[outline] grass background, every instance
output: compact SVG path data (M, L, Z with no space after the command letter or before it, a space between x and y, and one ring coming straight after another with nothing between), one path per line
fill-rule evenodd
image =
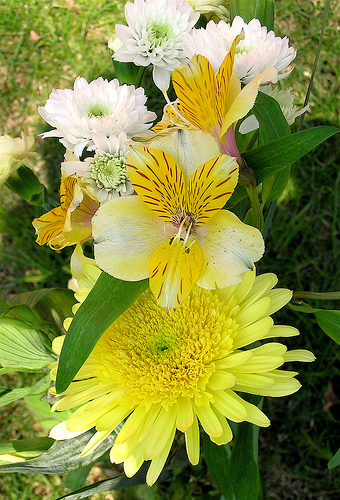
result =
M37 112L37 106L45 103L52 88L71 88L76 75L80 75L90 80L101 76L111 79L114 75L107 41L117 22L123 22L123 1L101 0L54 0L50 2L31 0L19 4L13 0L1 1L0 34L2 42L0 48L0 134L19 135L21 130L36 135L48 129ZM267 499L305 499L326 500L340 497L340 481L336 471L327 471L327 462L337 449L340 417L339 389L336 385L340 372L339 360L334 343L319 329L312 316L297 314L287 308L277 316L277 322L285 322L300 328L301 335L286 342L290 348L310 348L317 356L316 363L298 366L303 389L291 397L278 399L267 398L264 409L272 421L271 427L260 431L260 458L262 478L267 490ZM280 285L296 290L325 291L337 290L340 282L340 271L337 265L339 218L339 143L337 137L333 137L294 166L290 183L278 205L273 224L266 241L267 250L258 267L260 272L270 271L278 274ZM44 287L65 286L69 278L69 248L57 254L44 247L37 247L31 220L42 212L11 194L6 187L0 187L0 283L3 296ZM322 23L324 0L277 0L275 32L281 36L289 35L292 45L298 49L294 72L282 84L295 92L298 104L302 105L310 77ZM337 60L340 48L338 23L340 4L332 0L319 62L304 127L332 124L339 125L339 71ZM41 498L48 500L65 493L63 476L10 474L0 477L0 500L9 500ZM23 403L19 403L5 409L1 416L0 440L27 438L45 434L36 425ZM57 195L63 150L56 138L42 141L37 138L39 160L35 169L43 182ZM135 489L123 498L166 498L155 486L152 490ZM201 490L177 488L177 494L168 492L169 498L207 498ZM25 378L7 377L2 384L21 386L25 383ZM314 300L313 306L335 308L335 303L319 304ZM328 409L332 385L335 392L334 404ZM99 495L93 498L115 498L111 493ZM181 477L177 477L177 485L181 484Z

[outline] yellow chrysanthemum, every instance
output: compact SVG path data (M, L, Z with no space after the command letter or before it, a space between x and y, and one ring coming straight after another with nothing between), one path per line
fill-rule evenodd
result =
M190 462L197 465L199 459L199 423L215 444L229 443L233 436L228 421L238 422L247 421L260 426L268 426L270 422L261 410L238 395L237 391L274 397L288 395L298 390L301 384L294 378L297 373L278 369L287 361L314 361L314 356L306 350L287 351L285 346L276 342L265 343L259 347L243 349L256 341L281 336L287 337L297 335L298 331L291 326L273 325L271 315L291 299L291 291L284 289L273 289L278 279L272 273L255 277L255 272L250 270L240 284L220 291L210 291L195 287L183 305L167 312L157 304L150 291L145 292L133 305L110 326L100 339L89 357L61 398L53 405L53 410L63 410L78 407L71 417L52 429L51 436L56 439L69 439L95 427L97 431L82 452L82 456L90 453L124 421L109 456L113 463L124 463L125 474L131 478L146 460L151 460L146 482L151 485L156 481L166 461L177 429L185 434L186 449ZM55 352L60 353L63 337L58 337L54 343ZM55 379L57 367L57 361L51 367L51 378Z
M37 237L37 244L42 245L47 244L55 250L63 248L66 246L73 245L90 238L92 230L91 225L91 220L99 205L98 201L92 198L85 189L80 186L76 177L67 176L63 176L61 180L60 193L60 205L38 218L34 219L32 223L36 231Z

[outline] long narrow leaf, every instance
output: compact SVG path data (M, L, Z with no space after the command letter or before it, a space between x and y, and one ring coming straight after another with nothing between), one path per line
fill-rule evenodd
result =
M338 128L331 126L320 126L314 128L302 131L270 142L252 150L243 153L243 156L248 166L252 168L256 175L258 183L260 183L269 176L274 174L291 165L301 158L328 138L339 132Z
M65 339L61 353L56 381L56 388L57 394L65 391L78 371L84 363L90 354L98 340L106 330L126 309L132 305L142 292L146 290L148 286L148 280L133 282L122 281L114 278L106 273L102 272L95 285L82 305L77 312L72 322Z
M274 27L274 0L230 0L229 5L231 21L237 15L241 16L245 22L249 22L251 19L256 18L260 20L262 26L267 26L268 30L272 30Z

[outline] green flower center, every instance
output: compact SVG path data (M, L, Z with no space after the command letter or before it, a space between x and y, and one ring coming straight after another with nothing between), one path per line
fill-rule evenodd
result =
M109 110L108 106L104 106L103 104L97 103L96 103L89 109L88 113L88 117L91 118L95 117L100 118L107 116L109 114Z
M126 169L124 156L118 154L114 155L107 154L94 157L95 161L91 168L91 177L95 180L98 187L102 189L103 188L110 191L120 189L118 188L128 181L128 177Z
M155 22L151 22L149 26L147 31L148 33L148 38L152 47L155 47L163 45L170 37L172 32L170 26L166 24L160 24Z

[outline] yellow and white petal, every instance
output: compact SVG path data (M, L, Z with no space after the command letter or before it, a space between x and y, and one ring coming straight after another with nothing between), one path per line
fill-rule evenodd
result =
M197 282L198 286L208 289L223 288L234 285L242 281L242 277L245 272L252 269L255 262L259 260L262 256L264 251L264 242L261 234L259 230L240 221L237 216L230 212L225 210L221 210L203 226L197 229L196 234L202 248L204 258L200 277Z
M156 216L138 196L128 196L124 197L114 198L102 205L92 220L95 258L99 267L110 275L123 280L137 281L149 277L149 265L151 257L156 248L163 242L166 237L164 231L164 222Z
M244 34L239 34L234 40L228 53L222 63L216 76L218 93L216 97L218 100L218 106L220 121L221 124L227 111L231 104L227 101L227 97L233 100L239 92L235 93L240 88L241 84L236 74L239 84L235 77L235 73L233 70L235 55L235 49L238 42L242 39L244 39ZM232 83L232 76L234 76ZM231 83L232 87L230 92Z
M215 139L207 132L200 130L179 129L181 130L175 130L171 133L166 135L158 134L149 142L150 147L164 151L176 161L182 170L186 184L188 184L195 171L202 165L208 161L220 155L220 149Z
M152 486L158 478L163 468L170 451L174 439L176 428L174 424L171 430L171 432L167 441L163 449L159 454L159 455L152 460L146 478L146 482L148 486Z
M299 330L293 327L286 325L273 325L269 332L262 338L266 339L280 337L290 337L299 335Z
M61 422L55 426L50 430L49 437L50 437L56 440L62 440L71 439L80 435L84 433L89 429L93 426L91 426L84 430L72 432L68 430L67 425L67 420L66 420L62 422Z
M258 93L260 83L272 82L276 83L278 71L273 67L268 68L248 83L236 97L230 106L222 125L220 137L221 140L231 125L245 116L253 107Z
M167 308L176 307L183 303L188 296L199 277L201 271L203 258L202 250L197 240L189 238L185 245L177 234L173 239L169 239L159 245L152 255L150 262L150 287L159 305Z
M221 124L219 124L218 103L216 99L217 91L217 83L215 74L212 66L208 60L203 56L199 54L192 57L188 64L177 69L173 73L172 78L175 91L180 101L179 109L185 118L191 123L200 129L205 130L218 138Z
M167 222L171 221L172 217L176 215L180 209L185 206L186 196L186 189L184 181L184 177L180 167L173 158L162 151L144 146L133 146L127 155L126 160L126 165L129 178L138 195L158 217Z
M191 213L195 221L195 228L204 224L220 210L221 210L235 189L238 179L238 166L236 160L226 155L222 155L205 163L198 168L189 182L188 191L188 203L187 212Z
M297 361L302 362L312 362L316 359L313 353L307 350L301 349L295 349L297 350L292 350L288 351L283 355L285 363L286 362L293 362Z

